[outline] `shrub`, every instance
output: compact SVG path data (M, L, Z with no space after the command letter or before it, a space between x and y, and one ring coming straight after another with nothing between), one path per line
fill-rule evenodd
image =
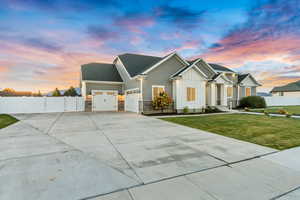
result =
M183 113L185 114L189 113L189 109L187 105L185 108L184 106Z
M281 110L278 110L279 114L285 115L289 113L285 110L283 109L279 109Z
M269 116L269 112L266 110L264 110L264 112L265 116Z
M152 100L152 105L154 109L158 110L159 109L160 109L162 113L164 109L168 108L169 104L170 106L172 102L172 99L166 94L168 93L162 92L156 97L155 97L153 101Z
M216 113L221 111L215 107L211 107L209 106L205 109L205 113Z
M247 107L245 107L244 110L245 111L247 112L251 110Z
M249 97L245 97L240 100L240 107L243 108L247 107L248 108L266 108L266 103L264 98L259 96L247 96Z

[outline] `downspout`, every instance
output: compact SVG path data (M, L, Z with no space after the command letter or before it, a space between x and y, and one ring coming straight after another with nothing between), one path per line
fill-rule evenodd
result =
M237 84L237 107L239 104L239 84Z

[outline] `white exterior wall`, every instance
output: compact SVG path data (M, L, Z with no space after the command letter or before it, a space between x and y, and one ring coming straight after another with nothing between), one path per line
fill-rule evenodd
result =
M264 98L266 102L267 106L285 106L300 105L300 97L296 97L282 96L274 96L270 97L264 97Z
M83 97L0 97L0 113L5 113L9 114L18 113L40 113L61 112L69 112L84 111L85 106Z
M191 69L184 74L183 73L182 79L178 80L175 80L174 84L176 89L176 102L175 100L176 109L182 109L187 106L190 109L201 109L206 106L206 80L202 78L202 77L198 72L193 69ZM187 89L188 87L195 88L196 90L196 100L192 102L188 102L187 99Z
M299 97L300 99L300 92L284 92L283 96L295 97Z

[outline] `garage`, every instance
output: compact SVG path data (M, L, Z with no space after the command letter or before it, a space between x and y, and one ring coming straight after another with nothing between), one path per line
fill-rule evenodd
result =
M118 91L116 90L92 90L92 111L118 111Z
M125 93L125 111L133 112L138 113L139 111L139 97L140 95L138 87L137 89L126 90Z

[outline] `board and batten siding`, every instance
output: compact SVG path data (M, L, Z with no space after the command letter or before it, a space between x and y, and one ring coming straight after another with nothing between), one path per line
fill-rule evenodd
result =
M186 106L190 109L196 110L198 111L205 107L206 105L206 85L207 81L194 69L192 68L187 71L187 72L183 74L182 79L181 79L174 81L174 85L176 88L176 98L175 105L176 103L176 108L180 113ZM187 88L195 88L195 101L188 101L187 92Z
M172 81L170 79L171 75L175 74L177 72L183 67L185 66L184 64L179 61L176 57L177 56L173 56L173 57L167 60L158 66L148 73L146 77L143 81L143 100L146 101L152 101L152 86L164 86L165 90L165 92L170 96L168 97L173 97Z

